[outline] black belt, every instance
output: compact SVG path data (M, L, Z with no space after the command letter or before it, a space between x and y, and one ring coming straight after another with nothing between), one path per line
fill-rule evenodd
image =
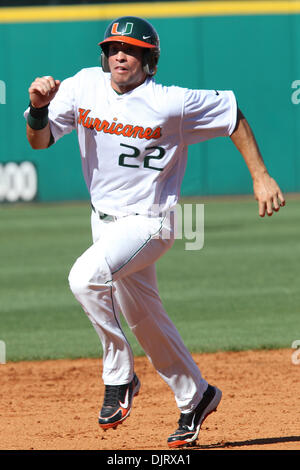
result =
M92 209L95 213L99 215L100 220L113 221L117 220L117 217L115 216L110 215L97 210L95 208L92 203L91 205Z
M119 218L116 216L115 216L101 212L101 211L96 210L92 203L91 204L92 210L97 214L99 215L100 220L111 221L115 221ZM140 215L137 213L133 214L127 214L130 215Z

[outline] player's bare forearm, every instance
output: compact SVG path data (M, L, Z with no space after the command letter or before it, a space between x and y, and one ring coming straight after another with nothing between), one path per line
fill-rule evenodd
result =
M259 149L256 140L250 127L247 121L242 112L238 108L237 124L235 130L231 135L231 139L244 158L249 170L253 180L258 177L262 174L267 172L267 170L264 163Z
M280 207L285 205L285 199L277 183L269 174L264 162L255 138L250 126L247 121L242 112L238 109L238 117L235 131L231 135L231 139L232 141L243 157L251 175L253 182L254 195L258 203L260 216L264 217L266 211L269 216L273 215L273 211L278 211Z
M52 142L52 138L49 123L48 123L46 127L42 129L38 130L36 130L32 129L27 123L26 129L27 137L29 143L33 149L44 149L48 148L51 144Z

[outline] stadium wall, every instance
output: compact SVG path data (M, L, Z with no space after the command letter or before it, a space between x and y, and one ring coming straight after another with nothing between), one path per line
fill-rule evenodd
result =
M66 136L50 149L37 151L31 149L26 139L23 113L28 104L28 87L36 76L51 75L62 80L84 67L99 65L99 42L109 21L126 13L148 18L158 30L161 38L161 56L156 80L164 84L206 89L230 89L235 92L239 105L253 128L268 168L285 192L300 192L299 134L300 116L300 61L297 46L300 34L300 2L237 2L182 2L100 5L57 7L0 8L0 201L32 200L45 201L78 200L89 199L82 175L80 159L75 133ZM248 194L252 192L252 183L244 161L228 138L220 138L190 147L188 164L182 188L182 195Z

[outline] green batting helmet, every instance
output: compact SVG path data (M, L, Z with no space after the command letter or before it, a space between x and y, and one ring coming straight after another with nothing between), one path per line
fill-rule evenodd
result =
M144 19L132 16L125 16L116 19L110 23L105 32L103 41L97 43L102 47L101 60L102 68L104 72L109 72L108 57L108 45L112 42L120 42L140 47L144 49L144 62L143 66L144 70L147 75L153 75L156 73L156 69L160 53L160 43L158 34L153 26L149 22Z

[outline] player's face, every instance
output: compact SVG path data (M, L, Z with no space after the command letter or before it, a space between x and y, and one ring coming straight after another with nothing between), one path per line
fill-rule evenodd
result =
M113 42L109 45L108 60L111 73L111 83L113 88L118 92L124 93L133 89L143 83L146 77L146 74L143 70L142 60L143 54L142 48L124 43Z

